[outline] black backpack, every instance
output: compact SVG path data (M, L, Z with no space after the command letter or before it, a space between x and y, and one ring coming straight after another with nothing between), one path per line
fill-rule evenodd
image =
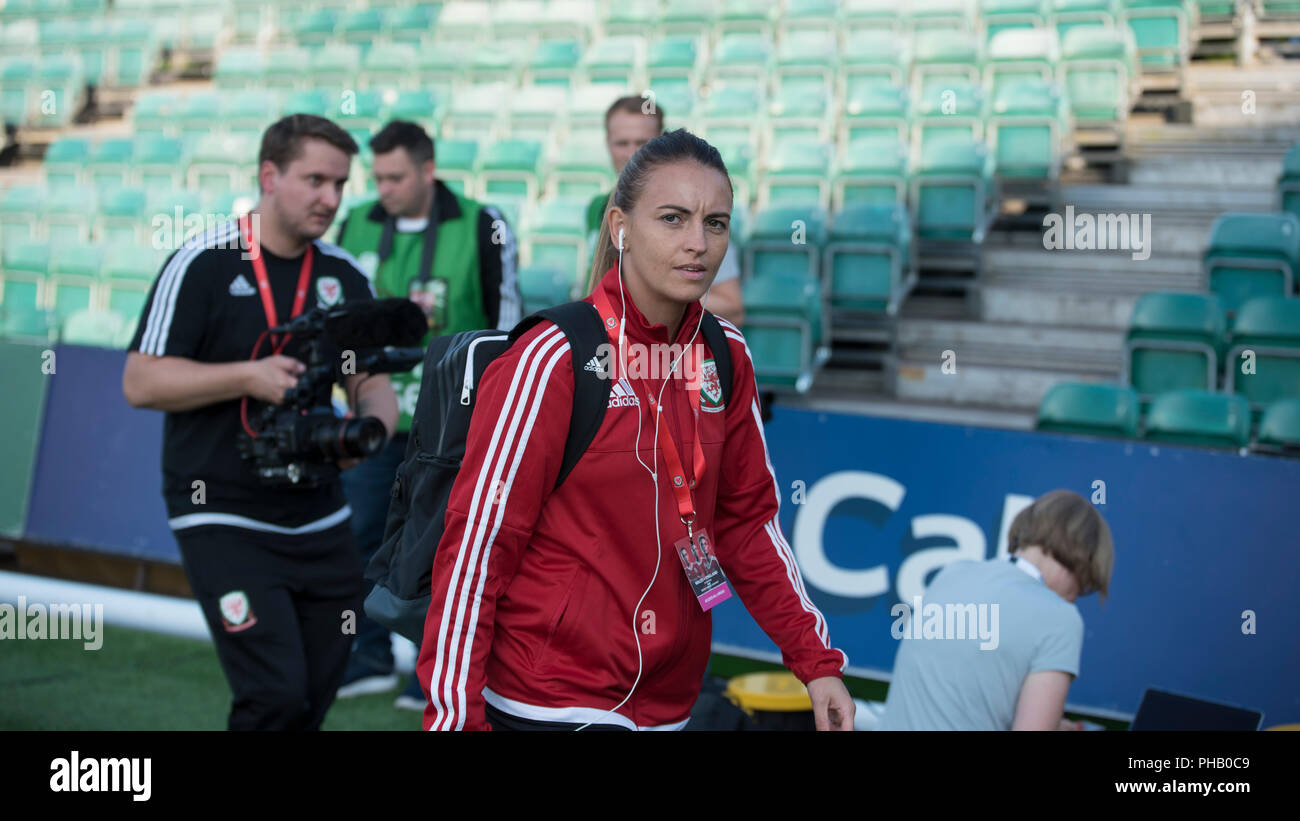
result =
M365 578L375 583L364 603L366 614L378 623L420 645L431 596L433 556L442 537L448 498L464 457L466 441L477 394L475 388L487 365L542 319L553 321L565 334L570 345L575 381L574 401L563 461L555 486L561 484L589 446L604 419L612 380L584 367L608 339L595 307L583 302L571 302L540 311L522 320L509 334L499 330L468 331L435 338L430 343L424 358L421 384L404 459L395 475L383 541L367 568ZM730 402L732 383L730 350L722 328L715 317L706 310L700 331L713 354L725 402Z

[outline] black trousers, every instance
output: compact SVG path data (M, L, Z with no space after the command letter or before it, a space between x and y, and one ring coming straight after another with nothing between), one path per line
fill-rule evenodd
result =
M496 709L490 704L485 704L485 717L494 732L503 731L574 731L583 725L579 723L553 722L529 719L510 715ZM582 732L603 731L630 731L627 727L609 724L593 724L585 728Z
M225 526L203 526L175 532L188 579L208 623L221 665L234 697L227 722L229 730L318 730L343 678L361 606L360 561L349 522L344 522L327 530L309 534L281 535Z

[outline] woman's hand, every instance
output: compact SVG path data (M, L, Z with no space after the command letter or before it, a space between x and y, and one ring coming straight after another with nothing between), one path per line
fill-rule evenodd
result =
M807 689L812 702L817 731L839 730L852 731L854 726L855 704L840 678L833 676L825 676L808 682Z

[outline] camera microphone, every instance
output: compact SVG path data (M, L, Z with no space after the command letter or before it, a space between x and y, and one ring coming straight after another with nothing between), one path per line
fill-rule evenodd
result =
M390 346L401 347L419 346L428 331L428 322L422 309L408 298L357 301L330 309L318 307L290 322L271 329L272 334L285 333L303 335L319 333L322 327L339 347L355 349Z

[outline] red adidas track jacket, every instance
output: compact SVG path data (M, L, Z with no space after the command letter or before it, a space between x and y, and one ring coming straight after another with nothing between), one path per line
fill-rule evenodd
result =
M655 426L645 397L659 394L662 378L614 383L606 416L591 445L558 490L554 488L568 432L574 385L569 345L558 327L543 321L487 367L481 379L463 465L454 483L433 569L432 599L416 670L429 700L424 717L425 729L487 729L484 702L514 716L549 721L620 724L631 729L677 729L684 725L699 694L710 651L712 619L697 603L672 544L687 535L666 478L662 450L653 450ZM698 527L706 528L732 589L783 654L783 661L801 681L841 675L848 658L831 647L825 619L811 601L778 520L779 493L763 435L752 362L741 332L722 319L733 363L734 384L729 408L702 401L700 436L707 466L694 491ZM692 474L693 426L685 379L673 378L663 394L664 413L688 474ZM628 343L669 343L665 325L650 326L628 296L626 310ZM674 342L682 346L694 335L702 308L692 302ZM654 480L637 461L634 442L645 465L659 464L659 538L656 544ZM617 275L612 268L600 282L617 312L622 303ZM643 670L632 697L612 714L638 678L638 637ZM710 360L702 333L695 341Z

